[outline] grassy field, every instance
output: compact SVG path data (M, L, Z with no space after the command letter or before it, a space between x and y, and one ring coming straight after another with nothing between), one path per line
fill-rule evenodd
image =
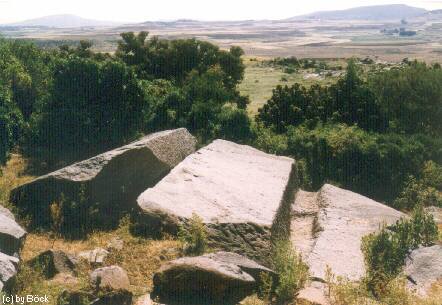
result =
M326 84L330 84L336 81L337 77L335 76L325 76L322 72L320 76L314 69L301 69L294 73L286 73L283 67L269 64L268 59L266 58L245 57L244 60L246 67L244 79L239 87L241 93L250 97L251 102L248 109L250 115L254 115L258 113L258 109L262 107L272 96L272 90L278 85L292 85L295 83L300 83L306 86L309 86L316 83ZM337 66L339 65L345 67L345 60L336 59L336 60L329 59L324 61L330 66Z

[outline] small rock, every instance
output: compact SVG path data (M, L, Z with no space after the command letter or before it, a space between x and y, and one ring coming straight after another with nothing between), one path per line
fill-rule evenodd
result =
M90 277L92 286L97 290L128 290L130 285L129 279L127 274L125 270L118 266L111 266L107 267L99 268L92 272Z
M428 293L432 285L442 278L442 245L435 245L431 247L422 247L412 251L406 260L406 265L404 272L408 280L408 287L424 298Z
M116 250L118 251L123 249L124 245L124 241L122 239L118 238L113 238L107 245L107 247L106 247L109 251Z
M178 259L165 264L160 269L154 276L154 290L151 296L163 303L188 304L235 304L249 295L257 288L261 273L268 273L274 275L273 271L262 266L240 255L226 252L219 252L196 257L187 257Z
M41 253L28 262L29 265L34 268L40 268L46 278L47 279L51 279L56 275L61 273L70 274L74 274L78 263L77 259L71 255L64 253L66 252L55 250L48 250Z
M109 253L108 251L102 248L95 248L97 249L87 251L79 252L78 256L86 260L91 264L94 264L99 265L103 264L105 260Z

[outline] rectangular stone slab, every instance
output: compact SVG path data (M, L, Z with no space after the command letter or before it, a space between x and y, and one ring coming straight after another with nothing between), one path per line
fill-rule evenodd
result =
M104 153L40 177L13 190L10 199L19 209L23 216L29 216L31 221L31 227L49 227L51 223L50 206L53 202L69 201L78 202L83 201L103 207L109 206L103 211L107 214L104 218L111 218L120 210L128 210L136 206L136 199L140 193L148 187L152 186L165 176L175 166L187 156L195 151L196 139L185 129L176 129L150 134L133 143Z
M155 223L163 228L149 227L153 230L169 229L173 231L174 225L187 220L192 217L193 213L197 214L211 230L213 240L231 250L246 250L243 246L249 243L249 249L255 247L264 247L268 251L269 228L272 226L293 169L294 159L267 154L251 147L222 140L216 140L211 144L190 155L154 187L148 189L138 197L138 204L143 214L148 216L143 221Z
M313 278L324 280L327 266L331 268L332 274L353 280L360 280L365 274L364 256L361 250L362 238L367 235L380 229L383 224L388 225L394 224L398 220L405 215L401 212L356 193L327 184L321 188L317 194L299 193L293 206L292 239L296 248L303 256L310 269L310 273ZM313 222L300 222L311 217L314 217ZM307 230L303 230L302 223L310 226Z

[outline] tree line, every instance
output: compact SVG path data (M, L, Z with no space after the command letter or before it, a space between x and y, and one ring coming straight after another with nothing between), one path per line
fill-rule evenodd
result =
M324 182L333 183L403 209L412 209L416 203L442 206L442 137L442 71L439 65L411 62L389 70L364 73L354 61L350 60L345 72L335 84L326 86L318 84L306 87L301 84L275 87L271 97L254 119L245 111L250 100L236 89L244 77L243 50L237 46L224 51L214 44L194 39L165 40L149 36L147 32L136 33L123 33L115 55L93 52L91 42L82 41L76 46L66 45L50 50L41 49L31 42L12 40L0 40L0 163L5 163L12 150L18 149L31 160L36 170L46 172L127 143L144 134L171 128L186 127L203 143L222 138L251 145L272 153L291 156L297 159L303 187L312 190L318 189ZM279 59L282 63L299 64L292 59Z

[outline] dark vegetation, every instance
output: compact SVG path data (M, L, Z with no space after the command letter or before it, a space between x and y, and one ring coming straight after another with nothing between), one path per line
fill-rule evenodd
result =
M282 154L294 156L300 162L304 187L310 189L317 189L325 182L331 182L403 209L412 209L417 202L414 198L419 198L420 203L426 205L440 205L442 186L440 178L437 174L442 162L441 120L442 116L442 71L437 65L431 66L416 62L408 62L402 66L386 71L364 73L354 61L350 61L345 76L341 77L336 84L329 86L314 85L308 88L298 84L291 86L278 86L273 92L272 98L260 109L256 119L263 127L260 133L262 137L257 143L259 147Z
M143 32L137 35L123 32L116 55L112 55L92 52L90 42L82 41L78 47L62 46L57 50L43 50L26 41L0 41L0 114L2 118L0 129L0 161L5 161L10 151L19 146L25 155L31 158L39 171L48 171L134 140L140 135L159 130L178 127L187 127L203 142L217 137L234 139L240 141L249 137L250 121L245 111L249 99L240 95L235 86L243 79L244 69L241 58L243 51L235 46L226 52L212 44L192 39L167 41L155 38L147 39L148 33Z
M253 145L269 152L293 156L299 161L300 177L304 188L315 190L325 182L330 182L403 209L411 210L417 204L441 206L442 180L439 175L442 161L442 71L439 65L429 66L423 63L408 61L389 70L363 69L360 64L350 60L345 74L335 84L327 86L318 84L308 87L299 84L275 88L271 98L253 121L246 112L248 98L240 95L237 86L244 76L243 52L238 46L225 51L210 43L193 39L179 40L162 40L143 33L123 33L117 52L113 55L93 52L91 43L83 40L76 47L65 45L55 49L42 49L29 42L0 40L0 161L5 162L10 152L19 148L39 173L46 172L129 142L146 133L178 127L187 127L204 144L215 138L222 138ZM299 68L330 69L324 61L292 58L276 58L271 64L295 70Z

